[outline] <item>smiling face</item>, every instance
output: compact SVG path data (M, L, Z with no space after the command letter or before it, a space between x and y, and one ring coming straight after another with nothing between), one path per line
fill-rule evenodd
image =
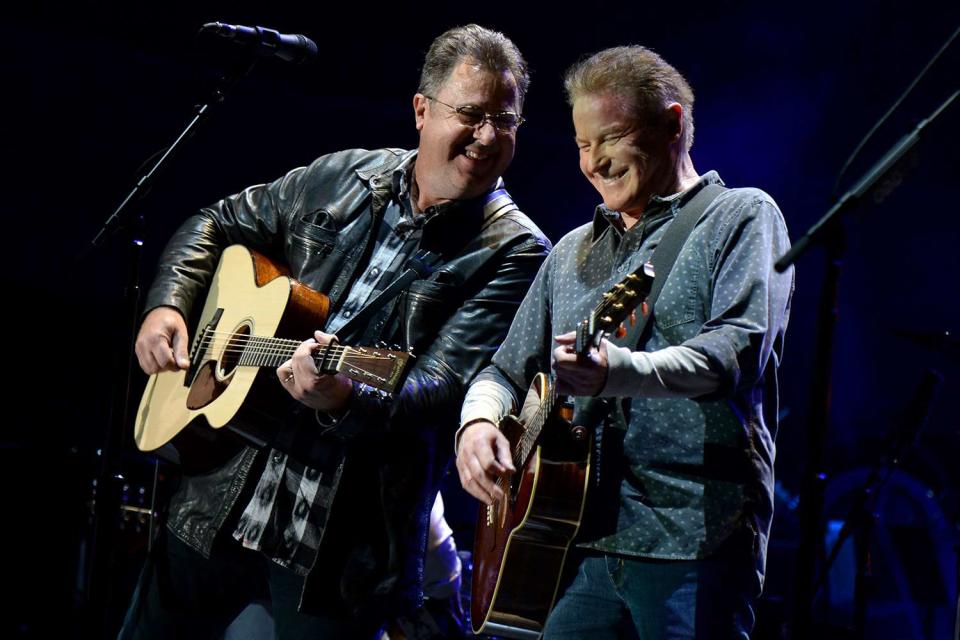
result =
M515 150L516 132L499 132L487 121L476 127L468 127L461 124L454 109L440 102L457 107L472 104L490 115L505 111L520 112L520 103L516 81L510 71L494 72L467 60L459 63L431 100L419 92L414 98L416 125L420 135L419 151L414 171L418 190L418 205L420 209L445 201L476 197L488 191L510 164Z
M580 95L573 102L573 118L579 154L581 171L599 193L608 208L638 219L652 195L667 195L675 180L676 136L668 135L666 127L639 120L617 95L605 93Z

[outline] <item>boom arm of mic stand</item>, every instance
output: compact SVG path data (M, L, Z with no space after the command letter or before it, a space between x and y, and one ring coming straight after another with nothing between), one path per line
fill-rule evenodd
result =
M223 102L229 90L251 71L258 59L253 58L248 62L244 63L236 69L225 74L207 102L203 104L197 105L195 114L172 144L163 151L160 157L139 176L133 188L109 217L96 235L80 256L82 258L101 245L107 236L124 223L130 204L146 195L153 181L179 150L184 142L192 136L203 122L207 120L213 107Z
M882 200L896 184L888 185L880 181L888 176L906 154L916 145L924 128L932 122L960 95L960 91L956 91L929 117L920 122L913 131L901 138L839 201L792 246L790 250L775 263L775 270L782 272L799 258L809 247L811 243L821 241L826 231L831 228L831 223L856 205L868 194L876 188L877 200ZM885 186L890 188L880 189Z

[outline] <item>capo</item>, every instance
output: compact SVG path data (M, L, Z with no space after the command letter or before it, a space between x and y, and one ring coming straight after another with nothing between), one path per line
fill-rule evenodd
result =
M316 352L322 351L322 355L315 357L315 364L317 371L317 375L324 375L331 371L335 371L336 368L330 353L331 349L339 345L338 337L334 336L326 346L318 345Z

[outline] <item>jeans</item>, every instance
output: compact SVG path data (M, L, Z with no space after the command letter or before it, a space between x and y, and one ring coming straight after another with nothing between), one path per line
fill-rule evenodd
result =
M752 600L760 594L759 582L755 575L753 558L742 554L736 559L725 557L686 561L658 560L592 553L576 553L569 560L571 571L576 568L576 574L560 597L546 624L544 640L611 640L620 639L643 640L667 640L748 639L754 623Z

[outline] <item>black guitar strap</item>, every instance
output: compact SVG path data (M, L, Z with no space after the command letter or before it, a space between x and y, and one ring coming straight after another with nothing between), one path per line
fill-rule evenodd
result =
M404 271L372 300L368 303L337 331L338 335L349 336L365 324L376 313L392 301L415 280L429 277L441 260L437 254L427 251L417 251L415 255L407 261Z
M643 347L649 337L648 329L654 312L655 304L674 265L682 248L697 222L702 216L706 209L726 188L716 183L706 185L682 207L670 224L663 238L654 251L651 261L654 268L655 278L646 302L649 311L647 315L640 315L636 324L628 333L628 339L624 342L635 349Z

